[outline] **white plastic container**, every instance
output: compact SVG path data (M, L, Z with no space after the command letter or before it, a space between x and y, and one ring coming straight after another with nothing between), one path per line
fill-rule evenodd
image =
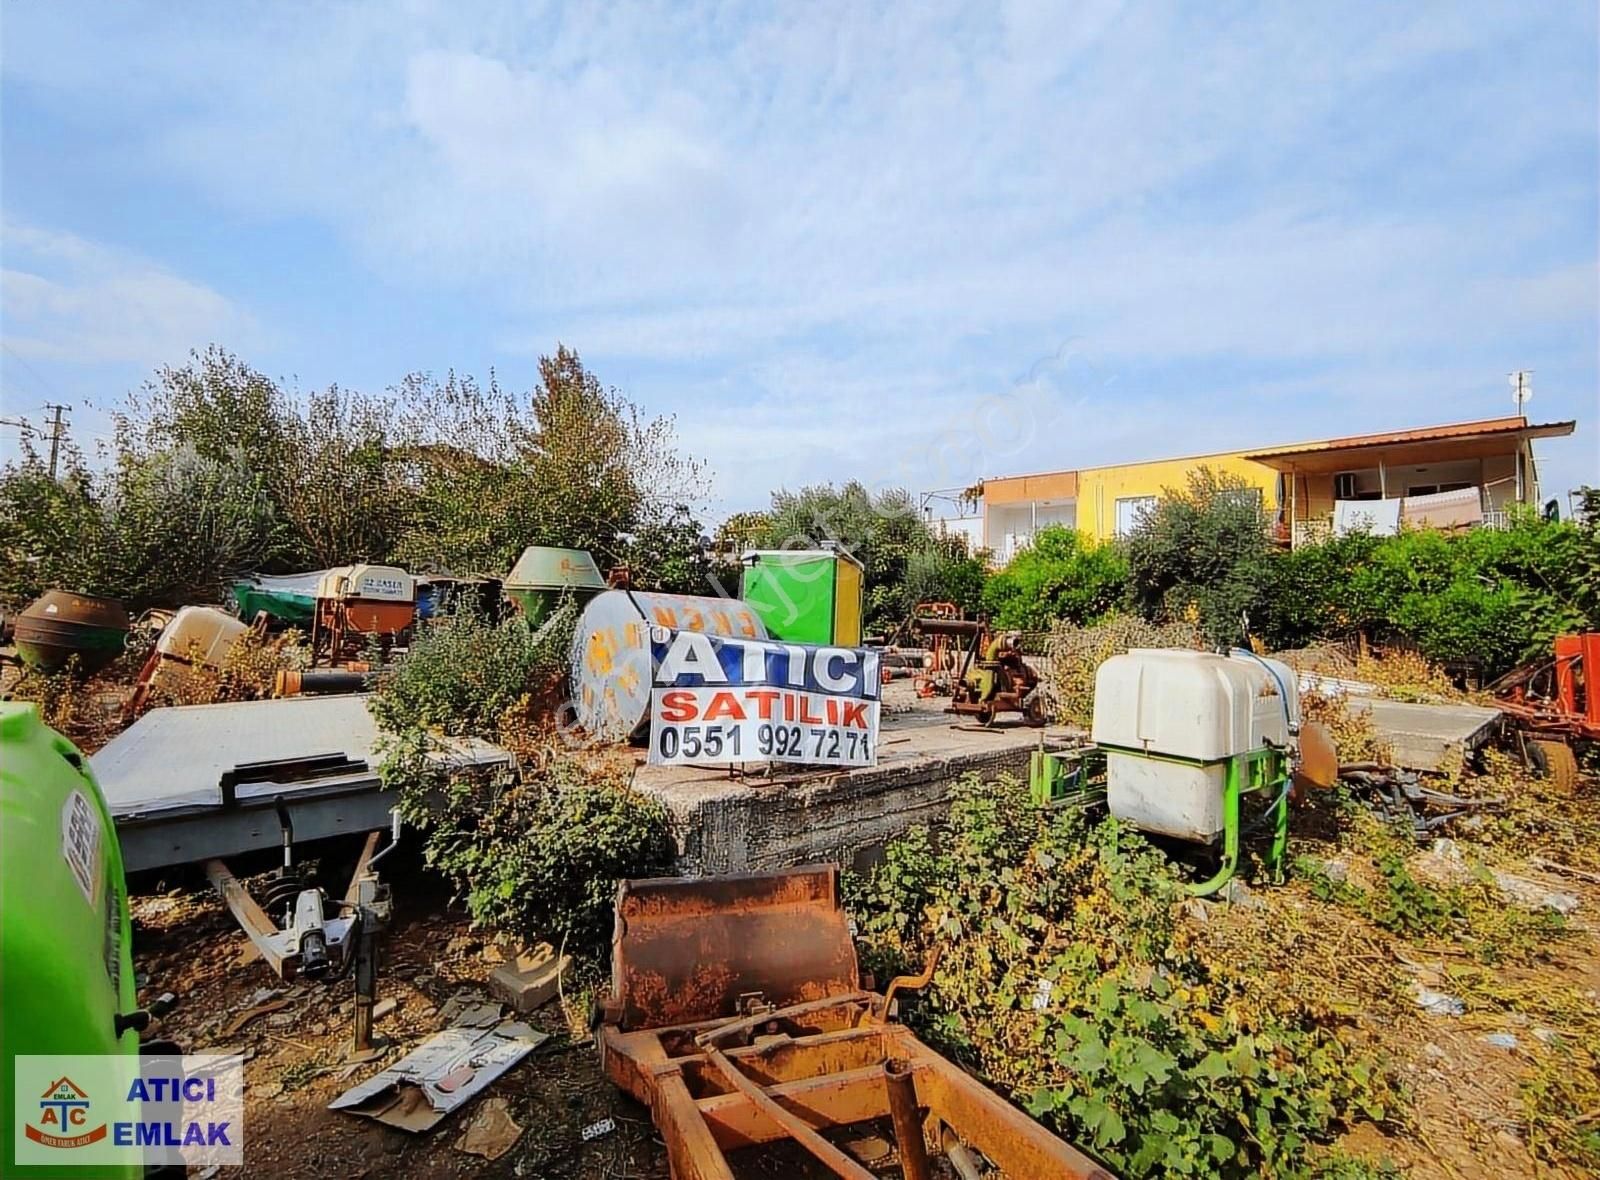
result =
M156 643L156 650L163 658L182 663L198 664L216 668L222 667L235 643L248 629L246 624L221 610L198 606L186 606L178 611L162 632Z
M571 657L571 682L577 722L591 737L618 742L629 738L647 718L651 692L650 627L658 626L736 638L765 639L769 636L759 616L743 601L732 599L611 590L600 594L587 604L576 626Z
M1226 656L1185 650L1137 649L1105 661L1097 671L1092 737L1107 753L1109 811L1144 830L1204 842L1223 829L1223 798L1228 760L1270 746L1287 748L1299 719L1297 678L1284 663L1243 653Z
M205 683L196 673L196 669L220 670L240 637L249 630L246 624L225 612L209 607L189 606L180 609L163 630L156 642L157 661L149 676L150 688L172 698L182 698L191 683Z

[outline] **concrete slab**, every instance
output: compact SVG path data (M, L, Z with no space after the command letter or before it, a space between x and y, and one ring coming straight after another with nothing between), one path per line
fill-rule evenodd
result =
M1421 771L1440 771L1457 764L1493 737L1503 717L1499 709L1463 704L1421 704L1352 696L1346 700L1351 714L1369 714L1378 733L1392 744L1394 763L1403 768Z
M971 720L942 712L947 699L918 700L908 680L885 685L877 766L871 768L791 770L775 766L770 778L753 772L742 778L730 778L727 768L638 765L634 787L663 801L671 814L679 855L678 870L692 875L760 871L815 861L834 860L859 867L872 862L884 843L914 825L942 818L953 784L968 773L1025 775L1030 751L1042 741L1058 746L1080 733L1055 727L1036 730L1006 717L986 731Z

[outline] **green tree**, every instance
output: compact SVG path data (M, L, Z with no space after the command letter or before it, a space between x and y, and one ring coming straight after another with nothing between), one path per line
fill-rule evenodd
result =
M24 439L22 459L0 469L0 602L16 610L49 588L61 588L88 593L110 593L114 588L107 584L102 558L108 535L105 511L93 478L75 451L67 451L64 475L53 480L46 466Z
M865 567L865 627L870 632L888 631L907 617L914 605L907 587L907 566L912 554L930 549L931 533L904 489L891 489L872 495L860 481L849 481L841 489L829 485L807 486L797 493L775 491L760 548L793 549L834 546L855 557Z
M983 589L983 605L996 625L1006 628L1043 629L1060 619L1084 626L1096 622L1117 606L1126 593L1129 575L1127 560L1116 545L1095 545L1077 531L1063 526L1049 526L1036 533L1031 545L1019 552Z
M1127 540L1130 598L1137 610L1151 622L1194 617L1210 642L1220 645L1242 641L1241 616L1248 611L1253 617L1266 589L1273 552L1264 524L1259 491L1238 478L1203 466L1191 473L1186 489L1166 488L1154 511L1144 515Z

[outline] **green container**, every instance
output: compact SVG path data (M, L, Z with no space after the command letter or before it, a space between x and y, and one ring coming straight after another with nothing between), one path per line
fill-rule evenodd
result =
M781 550L777 551L751 551L744 554L740 597L760 616L772 639L811 644L857 647L862 642L863 572L861 564L847 554L828 550Z
M116 1017L137 1007L124 869L112 819L84 758L71 743L44 725L32 704L0 703L0 1027L0 1103L8 1130L2 1173L7 1177L140 1177L143 1166L19 1167L15 1161L15 1058L21 1055L138 1054L139 1038L132 1028L117 1034Z
M571 593L580 606L605 589L606 584L591 554L584 550L536 546L525 549L503 582L504 591L533 625L543 622L564 594Z

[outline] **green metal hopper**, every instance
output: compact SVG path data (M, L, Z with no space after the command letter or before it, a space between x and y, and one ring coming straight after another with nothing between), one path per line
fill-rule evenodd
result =
M607 587L591 554L587 551L567 548L535 546L525 549L503 582L504 591L532 624L538 625L548 616L563 595L570 592L580 606Z

